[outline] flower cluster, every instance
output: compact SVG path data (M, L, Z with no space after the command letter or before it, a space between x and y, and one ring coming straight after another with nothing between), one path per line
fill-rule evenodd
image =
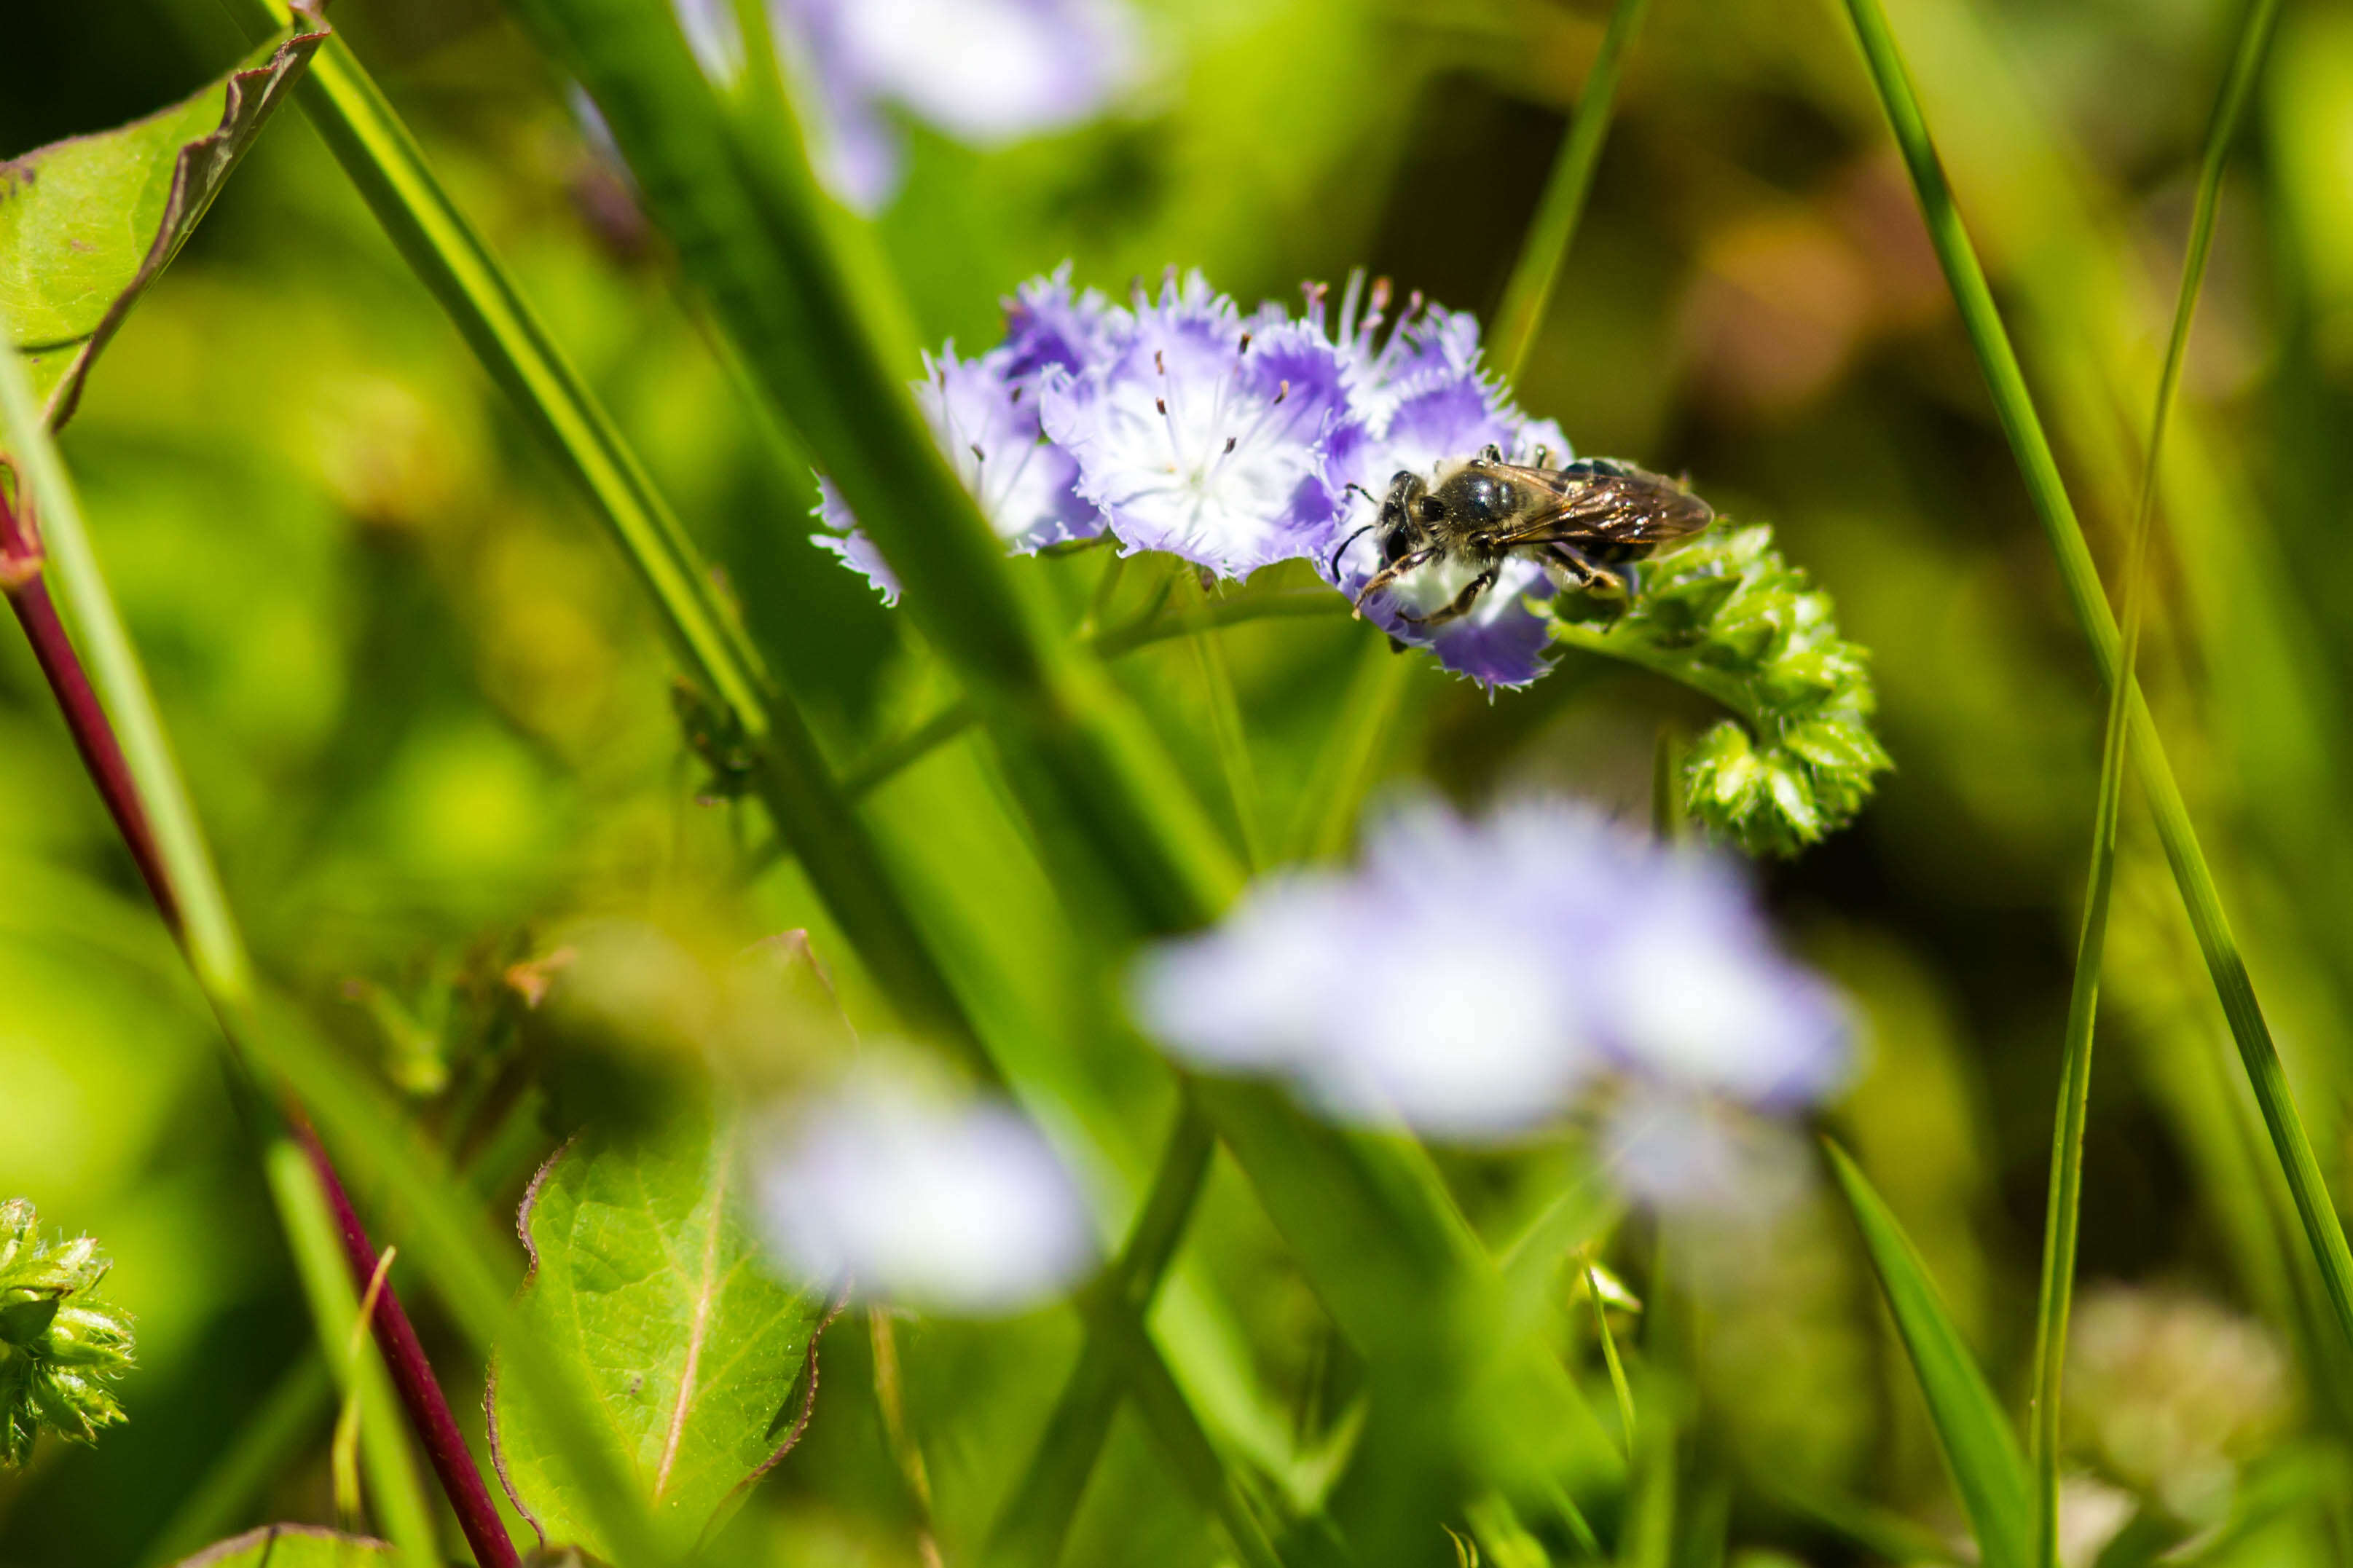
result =
M127 1314L88 1295L107 1272L109 1265L88 1237L43 1245L35 1209L18 1198L0 1205L0 1465L22 1465L39 1432L47 1428L74 1441L93 1442L100 1428L124 1419L111 1384L132 1365L132 1331Z
M781 65L804 89L814 156L828 185L848 203L870 211L890 198L900 180L903 147L888 114L895 107L968 144L987 148L1089 119L1134 81L1143 55L1134 16L1120 0L766 0ZM722 80L737 74L742 52L731 0L673 0L681 26L704 68Z
M1068 268L1024 285L1008 303L1007 341L974 360L947 350L929 363L916 391L941 442L999 534L1018 552L1109 532L1125 552L1164 551L1228 578L1301 559L1336 587L1354 595L1377 568L1377 551L1347 537L1371 521L1377 494L1398 470L1424 471L1495 444L1523 461L1572 456L1558 426L1522 416L1482 367L1476 320L1411 298L1393 316L1388 287L1353 279L1336 307L1314 286L1299 317L1272 302L1247 313L1196 274L1169 273L1155 294L1139 287L1125 307L1071 285ZM1425 609L1410 579L1366 611L1399 640L1430 647L1449 668L1489 686L1523 686L1546 671L1546 622L1528 603L1551 590L1534 563L1517 563L1472 614L1432 632L1402 618ZM828 485L824 488L818 539L896 598L889 570Z
M1556 641L1640 664L1710 694L1746 722L1720 721L1699 739L1684 770L1685 796L1691 812L1715 836L1755 854L1792 855L1849 822L1892 763L1869 726L1875 701L1864 649L1840 635L1830 597L1775 550L1768 528L1754 525L1715 532L1654 563L1645 572L1642 589L1623 614L1603 624L1556 615L1551 631Z
M1474 822L1432 802L1406 805L1376 826L1356 870L1296 872L1260 883L1219 928L1150 952L1135 975L1134 1002L1144 1024L1184 1059L1205 1070L1279 1075L1335 1117L1377 1123L1394 1119L1435 1137L1478 1141L1533 1131L1573 1110L1596 1110L1621 1178L1643 1195L1669 1203L1736 1184L1740 1138L1720 1135L1753 1111L1788 1111L1821 1099L1845 1078L1852 1052L1846 1014L1826 984L1778 952L1740 877L1718 858L1658 844L1563 802L1528 799Z
M790 1275L811 1286L871 1300L951 1314L992 1316L1018 1310L1059 1293L1091 1267L1097 1258L1086 1205L1074 1179L1037 1129L1009 1106L985 1100L957 1100L869 1065L829 1093L807 1101L758 1166L758 1203L770 1247Z

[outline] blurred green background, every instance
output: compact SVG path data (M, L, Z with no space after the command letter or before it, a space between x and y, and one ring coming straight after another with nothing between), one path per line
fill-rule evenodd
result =
M820 915L788 866L745 886L735 868L767 833L755 811L699 803L655 625L583 506L406 270L299 113L279 119L96 373L64 443L233 893L271 978L459 1138L448 1098L431 1092L452 987L533 946L538 932L620 915L721 953ZM1718 509L1776 522L1783 548L1836 595L1847 633L1870 648L1895 763L1861 822L1767 874L1786 930L1857 996L1869 1022L1869 1068L1833 1120L1928 1255L1957 1315L2013 1404L2023 1398L2050 1117L2096 771L2101 697L1841 19L1827 4L1657 0L1622 89L1600 176L1518 397L1580 450L1688 473ZM1144 87L1087 129L983 156L914 127L905 186L878 225L925 332L975 351L995 341L998 299L1026 276L1074 258L1078 279L1119 292L1172 262L1250 301L1365 266L1459 309L1491 310L1598 42L1602 12L1554 0L1157 0ZM2341 1188L2353 1005L2353 12L2291 5L2227 188L2161 498L2168 540L2144 670L2326 1167ZM19 643L0 636L0 1191L101 1238L139 1316L129 1426L0 1480L0 1563L131 1563L309 1346L309 1329L216 1065L216 1045ZM733 387L622 178L584 140L563 87L489 0L341 0L333 17L616 414L842 760L952 693L872 594L807 542L807 467ZM2091 1110L2080 1461L2187 1518L2258 1436L2328 1453L2351 1413L2286 1392L2316 1381L2250 1105L2168 879L2130 809ZM1972 226L2104 563L2120 556L2187 218L2194 163L2239 8L2215 0L1905 0L1891 6ZM1740 1490L1735 1541L1831 1563L1871 1555L1775 1488L1867 1498L1941 1527L1956 1517L1842 1216L1818 1201L1750 1252L1707 1342L1708 1439ZM1661 723L1709 717L1690 694L1613 666L1568 664L1528 692L1490 700L1417 668L1382 769L1468 800L1549 786L1640 813ZM894 781L871 808L917 846L909 871L1071 1027L1109 1005L1108 955L1070 934L986 759L967 742ZM211 0L19 7L0 54L0 156L125 120L193 89L240 52ZM764 1489L784 1562L912 1562L860 1335L839 1331L809 1444ZM977 1330L912 1331L912 1396L948 1520L985 1517L1012 1449L961 1416L988 1390L1006 1432L1029 1432L1052 1390ZM1361 627L1295 620L1229 638L1257 761L1271 795L1299 808L1322 737L1363 658ZM1305 1423L1333 1376L1319 1312L1238 1182L1222 1179L1195 1232L1212 1269L1250 1308L1266 1384ZM1070 1561L1211 1561L1198 1524L1124 1420ZM1214 807L1224 809L1192 656L1180 643L1122 666ZM323 1423L236 1523L329 1515ZM2349 1518L2342 1488L2232 1549L2268 1561L2326 1555ZM499 1203L554 1141L533 1126L487 1164ZM1101 1115L1165 1093L1137 1064L1103 1063ZM1058 1367L1075 1330L1065 1314L1011 1330Z

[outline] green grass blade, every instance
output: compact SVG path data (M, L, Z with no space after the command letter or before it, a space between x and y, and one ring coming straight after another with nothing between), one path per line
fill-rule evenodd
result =
M433 292L478 358L580 483L621 553L642 583L693 679L721 705L760 761L752 783L860 959L911 1023L956 1047L985 1078L997 1076L975 1027L846 793L832 775L799 707L778 689L714 586L714 576L626 440L489 248L442 188L408 131L345 44L335 38L320 55L299 93L305 110L410 267ZM230 0L249 32L275 27L283 0Z
M741 120L712 93L665 8L625 0L520 0L519 10L592 93L636 175L651 216L677 245L688 276L706 291L755 379L807 443L901 579L904 613L963 679L1029 811L1043 824L1062 887L1139 932L1190 929L1216 917L1239 888L1240 873L1206 815L1097 664L1052 629L1035 579L1018 573L940 451L903 382L917 355L871 238L822 198L790 124ZM1509 1411L1483 1426L1451 1410L1423 1431L1425 1446L1538 1432L1482 1459L1525 1469L1550 1464L1587 1487L1620 1468L1599 1426L1550 1354L1523 1341L1493 1346L1454 1327L1496 1312L1502 1282L1429 1161L1404 1141L1336 1135L1266 1086L1201 1082L1201 1104L1345 1329L1415 1355L1444 1340L1449 1355L1528 1357L1527 1375L1440 1385ZM1367 1216L1335 1246L1334 1212ZM1393 1415L1402 1425L1422 1413L1401 1402ZM1376 1542L1386 1552L1409 1549L1403 1537Z
M1924 219L2031 498L2057 558L2062 581L2105 680L2123 681L2120 632L2103 594L2093 560L1984 275L1963 226L1909 79L1877 0L1846 0L1871 74L1914 184ZM2159 836L2341 1333L2353 1345L2353 1256L2295 1107L2286 1076L2153 720L2136 683L2128 682L2130 750L2148 795Z
M288 1241L329 1367L347 1399L356 1399L362 1430L369 1510L414 1568L427 1568L438 1562L432 1517L427 1507L392 1384L372 1336L354 1337L361 1309L333 1218L315 1174L302 1151L289 1138L272 1142L265 1158L265 1176L289 1222Z
M2216 225L2221 181L2229 150L2276 20L2277 0L2250 0L2232 65L2210 124L2173 320L2156 396L2125 579L2125 610L2119 679L2112 687L2105 724L2085 906L2067 1018L2060 1104L2056 1119L2037 1323L2031 1447L2037 1471L2036 1568L2056 1568L2059 1561L2061 1410L2065 1353L2079 1233L2082 1162L2098 991L2107 927L2127 738L2126 720L2146 614L2147 564L2165 434L2185 361L2188 342Z
M2033 1551L2033 1502L2028 1470L2000 1404L1955 1325L1919 1254L1862 1173L1840 1148L1824 1141L1833 1171L1846 1195L1892 1317L1911 1361L1947 1463L1977 1538L1984 1568L2027 1568Z
M1595 59L1575 104L1569 126L1498 308L1490 339L1493 361L1507 381L1517 379L1536 335L1584 208L1609 126L1624 59L1641 24L1649 0L1617 0Z
M1583 1273L1596 1333L1601 1350L1620 1415L1623 1447L1630 1461L1633 1458L1637 1440L1636 1408L1630 1386L1607 1317L1607 1309L1595 1263L1589 1254L1584 1261Z
M418 1229L424 1244L410 1254L485 1350L504 1319L514 1270L470 1207L451 1195L464 1189L406 1130L406 1117L356 1083L321 1045L286 1019L259 1024L252 969L140 664L92 551L78 500L16 356L0 354L0 429L40 517L50 574L73 613L93 681L119 733L139 797L155 832L185 921L182 939L187 961L237 1059L287 1083L341 1145L373 1157L376 1174ZM609 1453L583 1439L565 1452L616 1542L628 1542L630 1561L660 1563L649 1521ZM539 1345L528 1343L512 1365L555 1409L572 1409L582 1397L574 1379ZM297 1214L281 1209L281 1223L295 1235Z

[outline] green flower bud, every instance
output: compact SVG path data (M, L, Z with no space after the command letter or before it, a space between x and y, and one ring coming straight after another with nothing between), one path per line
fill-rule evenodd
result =
M132 1325L128 1314L89 1295L110 1267L91 1238L82 1237L42 1245L35 1208L19 1198L0 1205L0 1465L22 1465L42 1430L49 1430L69 1440L92 1442L100 1429L125 1418L111 1384L133 1365Z

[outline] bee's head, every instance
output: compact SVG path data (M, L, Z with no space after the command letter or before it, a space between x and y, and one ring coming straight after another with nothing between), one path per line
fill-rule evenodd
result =
M1381 507L1375 531L1384 566L1394 564L1427 542L1430 520L1428 510L1435 501L1425 481L1409 470L1395 473Z

